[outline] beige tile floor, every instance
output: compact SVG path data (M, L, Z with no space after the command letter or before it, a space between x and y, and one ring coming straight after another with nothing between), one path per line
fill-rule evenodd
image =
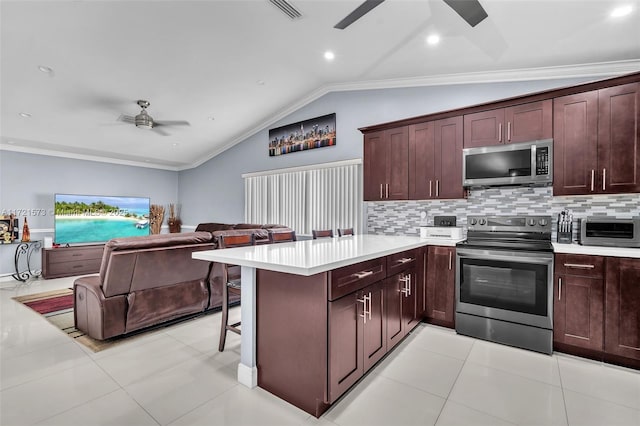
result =
M12 282L0 282L0 425L282 425L440 425L640 425L640 372L560 354L548 356L457 335L453 331L422 324L369 374L318 420L259 388L250 390L237 383L235 377L239 354L240 338L230 332L224 354L217 351L220 315L215 314L148 333L137 339L95 354L75 343L37 314L12 300L13 296L69 287L73 279L33 280L26 286L11 288Z

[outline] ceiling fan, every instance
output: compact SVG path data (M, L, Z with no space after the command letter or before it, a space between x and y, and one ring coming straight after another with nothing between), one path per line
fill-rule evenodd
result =
M137 116L132 116L121 114L118 119L118 121L135 124L135 126L139 128L152 130L157 133L166 136L170 135L158 127L188 125L191 124L187 121L182 120L166 121L156 121L147 113L147 109L151 104L145 100L137 100L137 105L141 107L141 111Z
M488 15L478 0L442 0L457 13L472 27L474 27L488 16ZM344 29L359 19L374 8L381 4L384 0L365 0L364 2L337 24L333 27L339 29Z

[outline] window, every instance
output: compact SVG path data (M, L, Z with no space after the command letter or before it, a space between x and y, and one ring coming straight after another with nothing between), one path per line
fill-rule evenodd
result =
M290 227L300 234L310 235L312 229L332 229L353 227L356 233L361 233L362 211L361 160L348 160L332 163L242 175L245 179L245 223L283 224Z

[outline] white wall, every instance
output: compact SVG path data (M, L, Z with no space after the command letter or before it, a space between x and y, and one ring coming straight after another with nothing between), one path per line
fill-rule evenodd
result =
M24 216L27 216L32 240L53 236L54 219L51 211L54 207L54 193L151 197L151 203L166 205L178 202L178 176L177 172L104 163L7 151L0 151L0 210L7 213L19 211L20 230L22 230ZM15 245L0 246L0 276L13 272L13 258L15 251ZM40 256L35 256L36 265L40 268Z

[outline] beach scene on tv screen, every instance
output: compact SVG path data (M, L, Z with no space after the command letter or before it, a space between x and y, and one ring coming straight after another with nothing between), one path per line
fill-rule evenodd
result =
M103 242L113 238L149 235L149 199L138 197L124 197L56 194L55 199L55 242L59 244Z

